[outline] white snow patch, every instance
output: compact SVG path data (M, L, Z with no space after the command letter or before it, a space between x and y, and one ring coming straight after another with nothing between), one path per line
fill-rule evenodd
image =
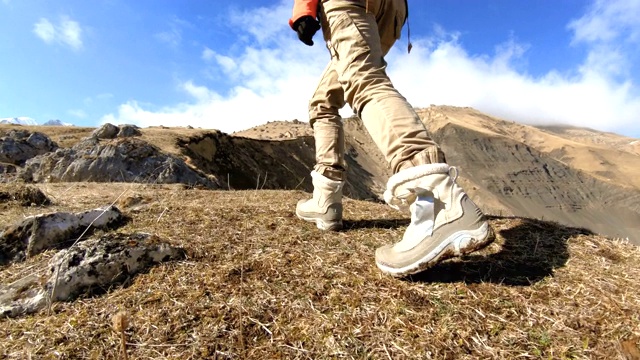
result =
M28 126L34 125L38 125L38 123L34 119L27 117L14 117L12 118L1 118L0 120L0 124L9 124L26 125L30 125Z

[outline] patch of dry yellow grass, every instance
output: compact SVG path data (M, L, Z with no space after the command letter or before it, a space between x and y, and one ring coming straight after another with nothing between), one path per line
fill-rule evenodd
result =
M151 232L171 243L185 248L189 255L186 261L165 264L136 277L128 287L111 289L101 297L84 297L72 303L55 303L49 316L46 311L18 319L0 319L0 358L117 358L122 336L111 329L112 317L122 310L129 314L129 326L125 329L128 355L132 358L226 359L423 358L445 359L512 358L621 358L637 350L640 337L640 251L636 247L549 222L528 219L495 217L490 220L498 241L480 253L446 262L416 277L398 281L379 272L372 257L376 247L400 239L408 220L383 204L345 200L345 231L324 233L294 217L295 202L308 194L294 191L224 191L186 190L179 185L87 184L38 184L55 203L47 209L16 207L0 216L1 226L28 214L56 209L74 210L108 204L124 192L122 204L132 220L120 232ZM33 268L51 256L51 251L21 264L0 268L2 283L30 274Z

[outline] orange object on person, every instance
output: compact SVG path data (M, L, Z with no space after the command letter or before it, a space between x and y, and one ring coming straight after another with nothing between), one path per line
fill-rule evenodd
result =
M293 13L292 17L289 21L290 28L293 28L293 24L299 19L304 16L310 16L316 18L317 16L318 0L295 0L294 2Z

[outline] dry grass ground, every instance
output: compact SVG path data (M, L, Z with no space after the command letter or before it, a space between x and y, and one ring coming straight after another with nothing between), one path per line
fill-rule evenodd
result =
M478 254L442 264L421 275L400 281L383 275L376 268L372 257L376 247L399 239L408 221L399 213L382 204L345 200L345 231L335 233L319 232L314 225L299 221L293 213L296 201L306 196L305 192L275 191L206 191L163 185L77 183L38 185L54 203L46 208L30 207L9 201L0 202L0 226L32 214L57 210L80 210L109 204L122 194L118 204L132 219L120 232L148 231L188 250L189 260L162 265L134 278L128 286L109 289L102 296L86 296L72 303L55 303L51 312L0 321L0 359L76 359L80 358L117 359L121 336L111 329L112 317L123 310L128 312L127 347L130 359L247 359L294 358L399 359L405 358L464 359L548 358L637 359L640 336L640 249L546 221L494 217L490 220L498 241ZM34 272L53 254L49 251L24 263L0 268L1 283L8 283ZM0 184L0 190L14 191L10 185Z

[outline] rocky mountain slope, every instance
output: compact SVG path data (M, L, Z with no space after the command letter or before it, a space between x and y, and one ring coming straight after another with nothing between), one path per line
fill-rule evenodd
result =
M466 187L488 213L505 213L542 219L552 219L568 225L583 227L614 237L628 238L636 243L640 243L640 157L628 151L611 149L598 145L591 145L543 132L531 127L491 118L474 110L445 107L435 107L420 112L425 122L447 155L448 162L460 167L462 177L470 183Z

